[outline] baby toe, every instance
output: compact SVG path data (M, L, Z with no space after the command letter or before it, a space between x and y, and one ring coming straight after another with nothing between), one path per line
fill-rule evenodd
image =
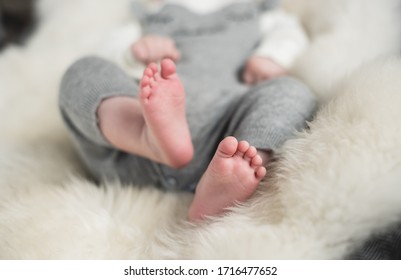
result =
M248 150L246 151L244 156L247 160L251 160L253 158L257 155L257 150L254 146L250 146Z
M144 75L142 79L141 78L140 87L143 88L147 86L149 86L150 82L150 80L148 76Z
M264 178L267 172L265 167L261 166L259 167L255 170L255 177L259 180L263 179L263 176Z
M236 155L239 156L243 157L244 155L248 150L250 146L248 142L243 140L239 142L237 150Z
M255 168L256 167L261 166L263 162L262 158L258 155L254 156L251 160L250 165Z

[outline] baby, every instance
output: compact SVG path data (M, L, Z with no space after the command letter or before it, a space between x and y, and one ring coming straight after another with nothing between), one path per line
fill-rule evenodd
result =
M255 191L259 183L266 173L265 165L271 156L295 131L303 128L306 120L312 116L315 108L315 99L306 87L296 80L286 77L270 80L283 74L306 44L304 34L295 20L281 11L270 11L272 1L185 1L174 0L167 4L161 1L150 1L151 11L139 13L143 8L136 6L136 16L140 19L143 35L129 47L128 64L119 66L108 61L94 57L84 58L73 64L63 77L60 94L60 107L64 120L71 131L81 155L92 174L99 180L113 180L141 185L154 185L164 189L196 191L188 213L189 220L197 220L222 213L236 203L246 201ZM121 69L145 67L138 84Z

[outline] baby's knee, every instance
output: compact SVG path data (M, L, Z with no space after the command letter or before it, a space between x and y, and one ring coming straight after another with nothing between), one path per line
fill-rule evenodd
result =
M68 67L62 78L61 85L61 92L63 92L63 89L68 89L75 88L84 83L84 81L88 79L88 76L93 76L97 69L101 69L102 67L107 61L97 57L89 56L91 57L84 57L76 61Z
M93 57L86 57L78 60L68 67L62 78L60 86L60 96L62 97L66 96L67 97L71 95L76 93L76 91L79 87L83 85L84 81L85 73L89 72L89 69L93 68L96 62L97 58Z
M73 101L82 99L82 95L93 95L94 90L101 87L101 83L105 81L104 77L110 77L111 75L104 74L105 70L103 70L114 66L109 62L99 57L89 56L91 57L85 57L78 60L68 67L62 78L59 90L59 103L60 107L66 106Z

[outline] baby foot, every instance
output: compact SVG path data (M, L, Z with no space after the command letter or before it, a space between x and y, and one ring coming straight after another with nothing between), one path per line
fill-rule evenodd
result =
M255 85L261 82L275 78L286 74L286 70L280 65L271 59L266 57L257 56L253 56L246 62L243 73L243 81L248 85Z
M259 183L266 173L266 169L262 165L262 159L257 153L256 148L245 141L238 142L234 137L227 137L220 143L214 156L210 163L208 168L202 177L197 187L194 199L189 210L188 216L190 220L196 220L222 213L228 207L233 206L235 202L244 202L254 193Z
M143 77L140 84L140 101L145 121L145 128L144 139L149 145L154 155L152 159L176 168L183 167L192 160L194 151L187 123L185 109L185 90L177 74L174 62L169 59L164 59L161 63L161 71L159 72L156 64L152 63L145 69Z
M174 40L168 37L161 36L157 35L146 35L134 43L131 47L131 51L134 57L139 61L145 64L156 61L160 61L164 58L169 58L176 62L180 57L180 53L176 46Z

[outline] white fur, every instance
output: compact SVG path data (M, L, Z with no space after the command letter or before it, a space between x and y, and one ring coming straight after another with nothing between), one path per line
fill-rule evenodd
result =
M257 195L225 216L201 225L189 225L185 220L186 210L191 198L189 194L162 193L152 188L140 189L109 184L100 188L82 178L84 174L58 114L57 103L58 84L65 67L80 56L98 51L99 45L129 20L128 0L100 1L91 0L81 1L42 0L37 4L42 23L25 48L12 47L0 54L0 109L3 118L0 125L0 258L223 258L342 258L369 236L400 219L401 211L401 146L400 108L401 102L401 60L387 56L400 51L400 17L395 17L393 6L401 1L391 0L299 0L286 0L286 7L301 15L312 39L312 45L298 62L294 72L310 84L322 100L329 101L320 111L309 132L302 133L283 148L282 158L272 170L269 181L262 185Z
M333 87L342 79L364 63L384 54L399 54L399 48L401 41L400 11L400 0L352 0L348 1L320 0L299 1L295 0L284 0L285 7L300 14L301 19L314 42L300 59L295 67L294 71L297 76L309 83L323 101L328 100L334 92Z
M397 81L401 71L401 60L390 60L366 66L347 81L340 95L318 114L317 118L311 125L311 132L300 134L298 139L289 141L284 148L281 161L277 166L273 178L263 185L260 194L242 208L207 227L185 234L187 243L179 254L197 258L246 258L313 259L342 258L368 236L401 219L401 153L398 148L401 142L401 124L395 120L399 119L400 94L401 82Z

